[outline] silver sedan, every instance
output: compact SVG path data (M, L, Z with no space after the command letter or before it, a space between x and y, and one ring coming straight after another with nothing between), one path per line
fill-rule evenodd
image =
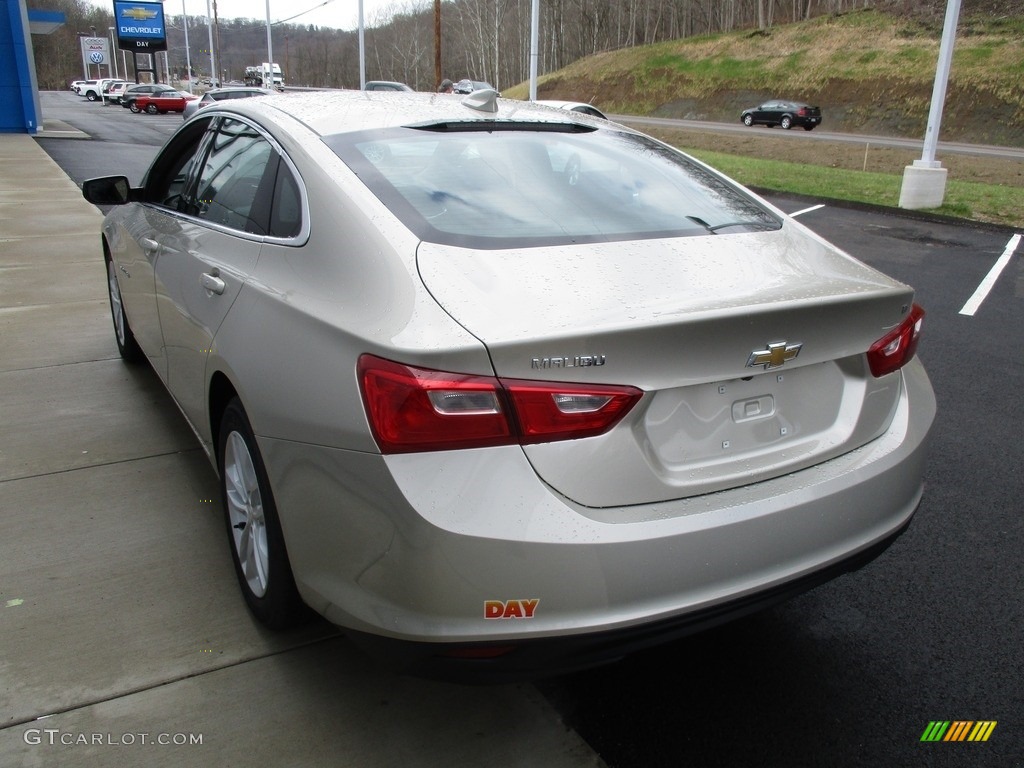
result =
M916 353L924 316L911 288L861 263L714 170L652 138L606 121L477 92L460 99L429 94L338 91L216 102L185 123L161 150L138 189L121 176L90 180L83 187L89 201L115 205L101 226L114 326L122 357L151 364L197 434L220 477L226 528L242 593L255 615L272 628L290 626L317 611L371 649L424 674L518 675L588 666L771 604L871 560L907 527L921 499L926 446L936 407L931 385Z

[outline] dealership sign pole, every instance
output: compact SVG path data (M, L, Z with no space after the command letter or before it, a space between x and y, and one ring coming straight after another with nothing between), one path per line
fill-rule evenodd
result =
M951 65L961 0L948 0L943 32L922 156L921 160L915 160L913 165L905 167L899 203L899 207L910 209L937 208L943 204L947 175L947 171L935 158L942 115Z
M126 0L114 0L114 10L118 47L132 52L136 83L139 83L139 72L151 72L156 80L156 52L167 50L166 35L163 8L162 4L153 2L130 2ZM149 68L139 68L138 53L149 54L150 64Z

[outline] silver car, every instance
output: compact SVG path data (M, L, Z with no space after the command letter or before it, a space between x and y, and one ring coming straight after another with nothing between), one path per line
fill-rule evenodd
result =
M257 617L271 627L292 626L312 610L350 631L352 638L422 674L493 676L585 667L773 603L871 560L907 527L921 499L926 446L936 407L931 385L915 353L924 317L911 288L859 262L710 168L641 133L596 118L476 93L462 99L426 94L334 91L217 102L186 122L159 152L139 189L120 176L86 181L86 199L114 206L101 227L114 327L122 357L151 364L197 434L219 475L227 532L243 596Z
M274 95L277 91L258 87L242 86L235 87L230 86L208 90L200 98L187 102L182 114L184 120L188 119L199 110L207 107L219 101L257 96Z

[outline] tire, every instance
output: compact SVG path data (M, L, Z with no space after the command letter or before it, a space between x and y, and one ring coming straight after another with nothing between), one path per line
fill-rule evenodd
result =
M92 102L97 101L98 97L96 93L92 91L88 91L90 92L87 92L86 97L88 101Z
M136 101L133 100L129 102L129 107L130 111L137 114L141 112L141 110L137 105Z
M156 104L149 104L146 108L146 113L153 115L158 114L159 110Z
M787 130L791 129L792 125L792 121L791 117L787 116L783 116L780 122L780 126L784 129Z
M805 125L803 126L805 131L809 131L813 130L815 126L813 125Z
M742 117L742 121L745 126L750 127L754 124L753 116L748 114Z
M143 361L144 356L134 336L125 313L119 285L116 276L116 270L112 261L109 257L106 261L107 267L108 293L117 346L120 355L125 362L136 363Z
M218 436L221 495L234 566L245 601L256 618L267 627L278 630L296 626L308 618L308 613L296 589L274 500L260 452L247 416L239 400L233 397L224 411Z

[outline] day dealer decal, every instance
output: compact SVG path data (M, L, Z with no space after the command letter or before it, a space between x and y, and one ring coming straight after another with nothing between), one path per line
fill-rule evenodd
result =
M508 601L494 600L488 600L484 602L484 619L532 619L539 604L539 599L513 599Z

